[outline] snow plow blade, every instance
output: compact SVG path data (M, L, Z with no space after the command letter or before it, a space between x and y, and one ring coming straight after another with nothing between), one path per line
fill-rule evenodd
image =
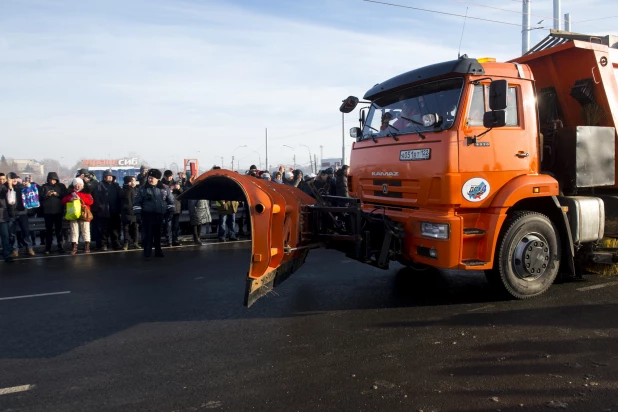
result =
M192 187L181 195L179 199L202 199L216 201L224 200L233 201L246 201L245 207L249 207L252 239L251 258L246 284L244 303L248 308L261 297L269 293L302 266L311 247L303 243L303 227L307 228L307 215L302 213L304 205L313 205L316 201L297 188L264 180L222 169L216 169L203 174L197 178Z

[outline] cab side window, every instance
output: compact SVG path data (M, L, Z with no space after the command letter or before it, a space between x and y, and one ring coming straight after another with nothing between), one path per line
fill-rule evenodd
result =
M518 112L517 89L516 87L509 87L507 97L508 105L506 111L506 126L519 126Z
M475 85L473 90L472 99L468 115L467 124L469 126L483 126L483 116L485 112L485 100L484 85Z

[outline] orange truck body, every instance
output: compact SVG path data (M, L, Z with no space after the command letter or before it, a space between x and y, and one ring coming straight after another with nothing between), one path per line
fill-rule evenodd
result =
M509 211L525 203L528 209L550 202L562 193L558 181L550 175L541 172L543 137L540 130L536 93L547 86L555 88L565 127L584 125L579 103L569 95L573 84L579 79L593 77L596 101L606 113L599 126L617 127L618 118L618 49L585 41L574 40L523 56L510 62L479 61L483 70L475 73L446 73L401 85L401 89L425 82L457 77L463 79L463 87L453 124L449 129L426 132L423 139L417 133L401 134L397 138L359 139L353 144L350 160L351 170L348 180L351 197L357 198L363 213L374 213L376 208L405 232L402 247L394 258L402 262L414 262L444 269L489 270L493 269L498 240ZM246 199L251 212L253 244L245 304L249 305L286 278L303 263L308 249L319 246L311 237L308 216L317 201L296 189L221 170L214 170L201 176L202 188L193 190L193 197ZM474 86L488 86L494 80L507 80L509 88L514 88L516 99L508 104L517 116L516 125L494 128L471 144L470 138L481 135L487 129L482 125L469 125ZM448 224L449 231L447 239L429 238L421 234L421 222ZM431 158L420 161L401 161L400 154L403 150L431 149ZM484 193L473 198L479 182L485 184ZM419 251L433 250L432 257Z
M565 126L583 125L580 104L568 95L576 80L592 76L596 79L595 88L598 103L603 106L608 114L600 125L615 127L618 120L618 49L582 41L571 41L551 49L524 56L509 63L483 62L484 73L479 75L467 75L458 113L452 130L428 134L423 141L415 134L401 136L398 142L388 139L379 139L377 143L369 140L354 143L351 154L352 177L351 186L355 196L361 199L367 211L378 204L386 207L386 215L395 221L404 224L410 236L406 237L403 258L445 269L481 270L493 268L497 239L509 209L523 200L559 196L559 184L553 177L540 173L540 138L536 102L536 90L551 86L555 87L564 113ZM519 125L491 130L483 139L489 146L468 145L466 138L485 131L484 126L468 126L466 120L470 109L473 86L470 82L483 78L480 83L489 85L490 80L506 79L510 87L516 87ZM470 202L461 191L466 181L480 177L489 183L489 195L479 202ZM429 239L421 236L419 224L423 222L450 223L450 238L446 240ZM399 162L399 151L403 149L432 149L432 160L417 162ZM400 198L376 196L382 189L381 183L400 179L401 185L388 187L388 195L402 193ZM417 254L418 247L437 249L437 259ZM380 178L377 186L372 175L376 170L397 176ZM606 66L601 65L602 58L608 59ZM527 157L518 157L517 153L528 153ZM467 234L465 229L481 229Z

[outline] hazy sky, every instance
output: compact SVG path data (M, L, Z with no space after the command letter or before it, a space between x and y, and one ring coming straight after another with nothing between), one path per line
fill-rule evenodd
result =
M325 157L341 157L341 100L349 95L362 96L372 85L419 66L456 58L464 19L354 0L98 0L0 0L0 152L7 157L26 158L64 157L63 163L71 165L81 158L119 158L136 151L154 167L181 161L187 157L199 157L203 168L219 162L222 155L228 168L234 151L242 169L265 158L264 129L269 128L269 164L292 163L293 150L282 145L294 147L298 163L308 163L308 147L318 156L322 145ZM506 60L521 55L521 27L467 19L461 52L473 57L491 56ZM444 11L472 16L521 24L521 1L392 0L392 3ZM563 12L572 12L573 31L604 34L616 29L616 18L578 23L582 21L618 15L618 1L562 1ZM553 0L532 0L532 23L545 19L541 26L551 26ZM548 30L533 30L532 46L548 34ZM356 125L357 113L346 116L346 130ZM480 3L514 11L508 12L479 6ZM346 136L347 152L354 140Z

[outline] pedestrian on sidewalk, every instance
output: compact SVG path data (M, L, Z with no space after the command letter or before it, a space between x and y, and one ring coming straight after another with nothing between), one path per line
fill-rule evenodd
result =
M123 250L128 250L130 246L133 250L138 248L138 227L135 215L133 211L134 201L137 193L136 184L136 178L133 176L124 176L124 184L122 188L121 220L123 225L123 233L124 239L123 246Z
M200 234L201 234L203 225L209 225L212 221L209 204L209 201L203 199L197 200L193 199L188 201L189 217L193 235L193 243L197 245L201 245ZM187 184L187 190L193 183L197 176L192 176Z
M64 206L61 201L67 195L67 189L65 185L60 182L58 175L54 172L50 172L47 177L47 181L42 187L42 202L44 213L46 231L45 248L45 254L48 255L51 253L51 249L54 233L56 236L59 254L65 252L63 245L62 231L64 210Z
M137 189L137 194L134 200L133 210L138 222L142 225L144 236L143 240L144 252L144 259L151 260L153 245L155 250L155 257L164 257L161 247L161 231L163 220L165 215L169 216L173 215L175 207L173 196L168 188L163 185L160 180L162 176L161 172L157 169L151 169L148 173L148 179L146 185Z
M180 215L182 211L182 202L178 198L184 191L179 181L175 181L177 182L172 182L170 189L174 198L175 204L175 208L174 213L171 220L171 226L172 246L180 246L179 238L180 230Z
M15 202L13 214L11 221L10 233L13 235L11 244L13 257L18 257L20 243L24 246L26 255L35 256L32 241L30 236L28 216L27 210L24 203L24 199L30 192L31 184L28 182L20 183L20 178L16 173L12 172L8 176L8 181L10 181L15 191ZM18 226L21 233L21 239L18 240L17 233Z
M96 185L96 189L93 194L94 202L93 208L97 217L101 239L101 244L96 245L103 251L107 251L109 247L117 250L121 250L120 239L121 222L120 218L121 202L121 189L118 183L114 181L115 178L111 170L106 170L103 174L103 181Z
M13 189L12 182L8 181L4 173L0 173L0 240L2 245L3 257L6 262L13 262L14 260L11 252L9 226L10 219L9 214L9 209L15 205L15 192Z
M238 207L238 201L231 201L221 200L217 202L219 219L218 232L219 241L224 242L227 240L235 241L237 238L235 230L235 218Z
M87 216L86 208L89 212L94 201L92 195L84 191L84 181L80 178L74 178L70 186L69 194L61 200L64 205L75 200L80 200L81 210L81 217L76 220L70 220L71 246L71 254L76 254L78 250L78 246L80 231L83 241L84 239L84 253L90 253L90 244L91 240L90 231L90 221L85 220L82 216Z

